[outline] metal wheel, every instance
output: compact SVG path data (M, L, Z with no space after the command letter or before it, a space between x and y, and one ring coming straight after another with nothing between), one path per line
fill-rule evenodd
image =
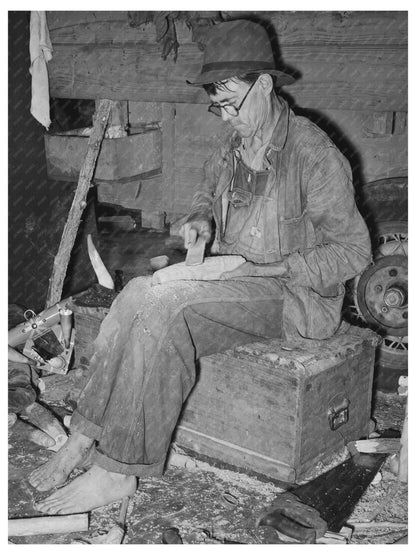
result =
M356 317L377 331L383 338L378 358L378 364L397 369L407 369L408 340L408 243L407 222L386 222L380 229L380 233L378 237L378 247L374 255L374 263L360 276L355 279L353 291L354 304L352 310Z
M363 188L363 197L359 206L369 226L373 247L373 264L351 283L347 297L347 318L354 323L371 327L382 336L382 342L377 355L377 365L388 372L407 373L408 359L408 234L407 211L407 178L383 180L369 184Z

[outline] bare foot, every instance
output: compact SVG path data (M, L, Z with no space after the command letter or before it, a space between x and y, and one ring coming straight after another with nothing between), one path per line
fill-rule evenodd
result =
M86 457L90 448L93 443L93 440L81 434L74 432L60 450L53 455L51 459L44 464L33 471L29 477L29 483L39 491L47 491L64 483L73 469L77 467Z
M86 473L76 478L69 484L61 488L45 499L36 504L35 507L38 511L52 515L57 514L68 514L86 512L121 499L124 497L133 495L137 486L137 480L135 476L127 476L122 474L110 472L105 470L100 467L94 465Z

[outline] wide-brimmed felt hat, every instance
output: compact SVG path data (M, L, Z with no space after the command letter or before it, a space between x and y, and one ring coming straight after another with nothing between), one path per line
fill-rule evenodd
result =
M215 25L207 32L203 63L199 76L193 81L187 81L188 84L196 86L223 81L235 76L250 73L268 73L275 76L276 86L288 85L295 81L294 77L280 70L276 66L269 37L264 27L257 23L247 20L234 20Z

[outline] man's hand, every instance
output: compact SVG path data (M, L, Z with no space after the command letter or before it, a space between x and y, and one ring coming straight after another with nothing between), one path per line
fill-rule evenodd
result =
M184 239L184 246L187 250L190 246L194 245L198 237L201 236L207 244L211 237L211 223L207 220L194 220L184 224L181 228L179 233Z
M245 262L232 271L226 272L220 275L220 280L227 280L242 277L282 277L288 275L288 268L285 261L267 264L256 264L252 262Z

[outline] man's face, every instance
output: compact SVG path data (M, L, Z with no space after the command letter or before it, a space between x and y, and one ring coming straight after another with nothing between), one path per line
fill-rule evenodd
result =
M263 123L265 98L260 93L258 89L258 82L256 82L246 98L237 116L233 116L227 113L225 109L221 110L222 119L231 125L241 137L247 138L253 136ZM250 84L237 80L230 80L226 82L226 88L220 90L214 95L210 95L211 102L220 105L230 104L238 108L250 88Z

